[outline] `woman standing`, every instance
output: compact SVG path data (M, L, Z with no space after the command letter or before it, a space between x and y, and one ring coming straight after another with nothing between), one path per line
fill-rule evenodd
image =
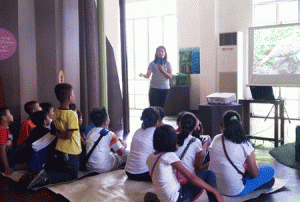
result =
M148 69L147 74L142 74L141 72L140 77L149 78L152 73L152 77L150 83L149 98L150 106L159 106L163 108L164 108L165 103L168 91L169 91L170 87L169 79L173 78L172 77L172 68L170 64L167 60L167 54L166 49L164 46L160 46L156 49L155 60L150 63Z

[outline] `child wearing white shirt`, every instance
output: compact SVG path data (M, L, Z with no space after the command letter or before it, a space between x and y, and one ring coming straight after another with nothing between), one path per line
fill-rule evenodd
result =
M215 177L212 171L207 170L200 173L198 177L186 169L175 153L174 153L177 149L177 136L175 131L173 127L169 125L165 125L157 128L154 133L153 140L153 144L155 151L154 153L150 154L147 160L147 163L152 180L154 186L156 191L156 194L147 193L145 196L145 201L149 201L150 198L157 197L157 200L166 202L170 201L177 201L179 202L189 200L193 201L202 190L203 189L207 190L209 201L223 201L221 194L217 191L216 186ZM175 169L186 178L189 182L182 186L181 186L176 177Z

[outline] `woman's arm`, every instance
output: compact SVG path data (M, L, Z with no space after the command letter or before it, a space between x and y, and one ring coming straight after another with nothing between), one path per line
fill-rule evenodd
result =
M260 171L259 172L259 168L256 162L254 154L254 150L247 158L246 160L246 164L248 168L248 172L252 175L250 176L256 177L258 176Z
M216 189L211 186L195 175L185 168L181 161L176 161L171 164L173 168L174 168L180 173L189 181L193 184L210 192L214 194L216 198L219 202L223 202L223 198L221 194Z
M139 75L140 77L149 78L151 76L152 72L150 69L148 69L147 74L144 74L140 73Z
M172 70L171 69L167 71L165 71L163 66L161 65L159 65L159 70L163 73L166 78L171 79L172 77Z

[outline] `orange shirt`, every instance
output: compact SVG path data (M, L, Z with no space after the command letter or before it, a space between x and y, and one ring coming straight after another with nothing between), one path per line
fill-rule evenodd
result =
M19 135L17 142L17 146L21 144L26 140L27 140L32 130L36 127L31 120L27 119L23 122L23 123L20 128Z

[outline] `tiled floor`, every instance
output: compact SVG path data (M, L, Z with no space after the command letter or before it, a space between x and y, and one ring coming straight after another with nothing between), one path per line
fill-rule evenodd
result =
M279 163L269 154L269 150L274 146L269 142L255 141L257 142L253 142L255 146L255 154L257 162L261 165L264 164L268 164L274 166L275 170L275 177L280 178L289 179L287 185L283 188L274 193L267 195L262 195L255 199L250 200L252 201L267 202L300 202L300 171L283 165ZM141 122L140 118L142 111L139 110L135 111L130 111L130 132L125 139L129 149L132 137L132 136L137 129L141 127ZM177 127L175 117L167 117L164 121L164 123L171 125L176 128Z

